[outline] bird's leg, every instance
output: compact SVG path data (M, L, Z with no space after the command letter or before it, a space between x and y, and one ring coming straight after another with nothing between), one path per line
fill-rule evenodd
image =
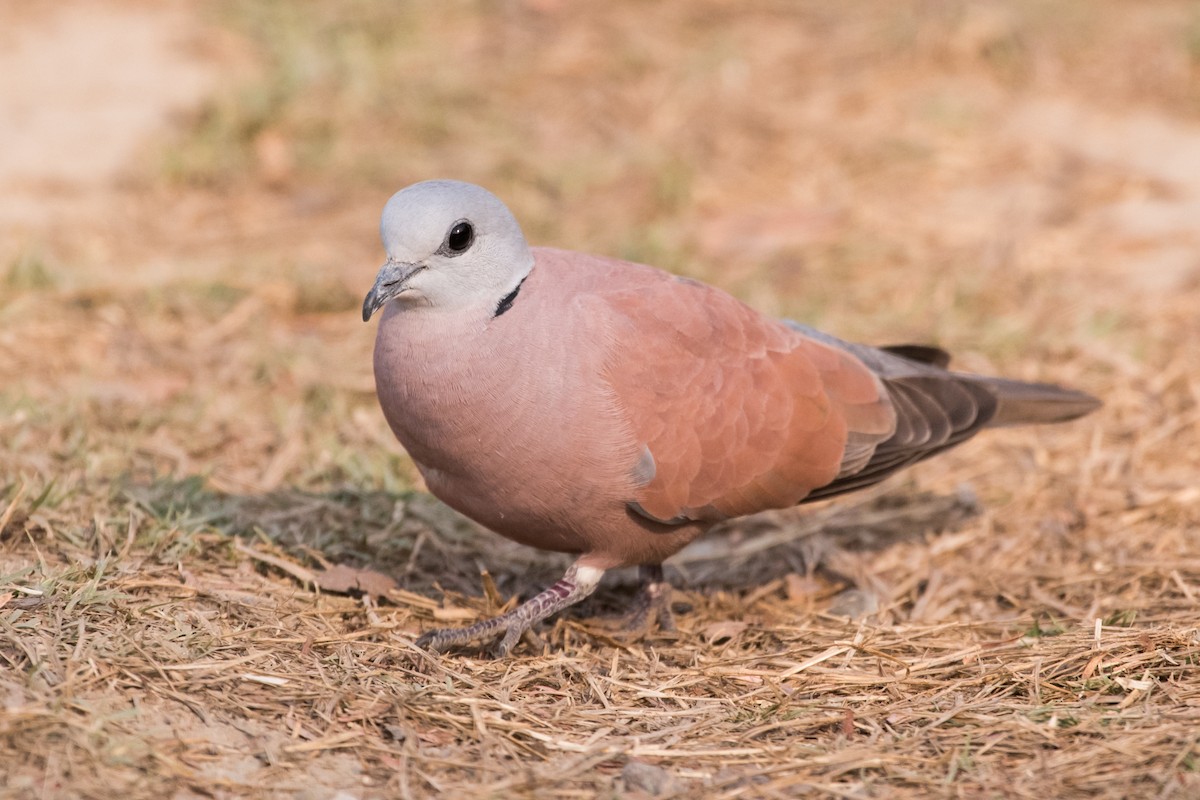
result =
M661 630L670 632L675 630L671 609L671 586L665 579L662 564L639 565L639 575L642 585L634 605L623 621L623 626L628 632L639 633L647 631L651 620L655 620Z
M504 630L504 636L492 652L498 657L506 656L525 632L538 622L590 595L595 589L604 573L603 569L576 563L569 567L562 578L548 588L508 613L459 629L437 629L427 632L416 640L416 646L440 653L449 647L480 640Z

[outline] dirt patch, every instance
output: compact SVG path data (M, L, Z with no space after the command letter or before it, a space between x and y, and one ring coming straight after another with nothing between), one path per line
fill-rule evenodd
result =
M142 195L136 187L156 171L156 154L169 130L181 122L180 114L195 108L216 85L224 65L234 63L232 39L202 22L189 3L109 3L75 2L33 4L5 1L0 8L6 24L0 35L0 120L4 120L0 143L0 259L45 261L61 269L56 259L113 264L131 253L123 240L136 237L135 231L123 231L121 221Z
M212 88L217 77L211 63L195 54L195 16L177 4L107 5L68 2L33 8L27 3L6 2L5 48L0 53L0 68L7 77L0 90L0 114L5 118L5 146L0 153L0 184L7 189L22 185L32 188L49 186L80 190L114 181L151 137L159 134L172 113L194 107Z

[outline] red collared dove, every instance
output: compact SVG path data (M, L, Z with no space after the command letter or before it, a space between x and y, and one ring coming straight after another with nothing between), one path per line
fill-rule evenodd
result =
M481 187L454 181L427 181L407 187L388 200L380 230L387 258L363 304L364 321L383 308L373 357L378 396L386 419L436 497L491 530L529 546L579 555L560 581L506 614L460 629L427 631L417 644L435 650L503 635L494 651L506 655L529 627L592 593L606 569L638 565L644 582L638 613L669 619L661 563L716 523L734 517L814 501L875 484L897 470L962 442L986 427L1071 420L1099 407L1096 398L1069 389L947 371L948 355L929 346L878 348L852 344L799 324L771 319L715 288L642 265L587 254L528 246L517 221L501 201Z

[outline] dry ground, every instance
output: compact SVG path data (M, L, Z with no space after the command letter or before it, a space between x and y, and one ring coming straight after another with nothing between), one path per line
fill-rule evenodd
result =
M1200 7L1188 2L826 2L500 3L85 2L2 3L0 109L13 120L51 120L31 141L6 127L0 192L0 794L15 797L887 797L1200 797L1200 250ZM465 654L429 657L410 645L427 626L472 620L553 577L563 560L500 543L427 498L375 405L369 361L373 331L356 312L381 256L374 231L381 202L399 185L435 175L480 180L508 199L534 241L644 260L717 283L762 309L870 342L932 341L952 350L963 368L1069 383L1106 398L1101 413L1059 429L992 432L856 503L747 521L683 555L674 569L679 631L632 643L611 639L600 618L629 600L627 575L500 663ZM307 579L328 563L375 568L400 584L379 601L315 591ZM484 595L483 566L499 591Z

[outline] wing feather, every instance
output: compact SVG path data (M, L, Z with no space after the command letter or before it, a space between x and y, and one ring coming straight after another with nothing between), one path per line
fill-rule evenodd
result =
M876 445L893 434L895 414L882 385L856 357L764 317L728 295L707 286L665 278L603 293L615 325L616 353L605 374L638 442L651 452L656 466L655 477L637 489L631 503L638 512L658 521L715 520L794 505L841 475L848 464L865 465ZM636 357L621 357L628 347L636 350Z

